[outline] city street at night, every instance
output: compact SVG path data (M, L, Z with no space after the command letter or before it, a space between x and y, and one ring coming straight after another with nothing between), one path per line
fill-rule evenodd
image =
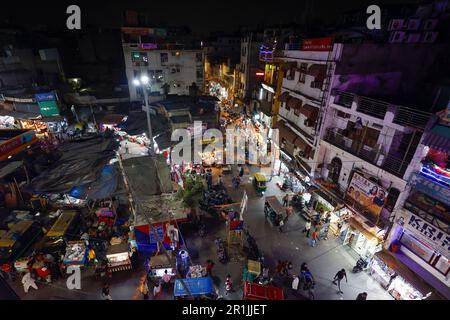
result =
M365 317L368 312L364 300L370 300L373 314L391 316L390 308L413 313L423 300L436 304L450 299L450 19L450 0L340 1L285 0L267 5L253 1L155 3L141 0L107 2L59 1L50 5L41 1L28 4L5 3L0 13L0 300L10 310L48 310L49 315L83 309L88 302L94 309L117 318L142 308L145 314L160 312L164 318L279 318L281 313L330 316L345 312L347 316ZM21 307L33 301L44 306L36 308ZM401 300L418 301L405 307Z

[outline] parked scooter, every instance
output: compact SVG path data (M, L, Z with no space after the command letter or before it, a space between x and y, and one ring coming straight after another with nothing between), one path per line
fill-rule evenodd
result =
M353 273L359 273L359 272L367 270L369 266L369 262L370 262L369 258L365 257L360 257L356 263L352 270Z

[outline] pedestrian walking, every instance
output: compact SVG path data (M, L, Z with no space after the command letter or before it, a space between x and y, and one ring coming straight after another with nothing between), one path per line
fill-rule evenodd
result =
M125 153L128 154L129 152L129 150L128 141L125 141Z
M153 294L154 298L157 298L158 296L161 292L161 284L159 280L155 285L153 289Z
M212 275L212 270L215 265L213 261L209 259L207 260L206 269L207 275L211 277Z
M244 168L241 164L240 169L239 176L241 179L244 174Z
M285 207L288 207L289 201L289 195L287 194L282 198L283 202L283 206Z
M285 270L287 276L290 276L293 268L293 266L292 262L288 261L287 264L286 269L285 267L286 272Z
M142 281L141 285L140 290L143 296L144 301L149 299L149 291L148 286L146 281L144 281L146 280Z
M298 291L300 280L301 279L297 276L294 276L291 287L292 287L292 289L296 294Z
M230 293L233 289L233 286L231 278L231 276L229 273L226 277L225 284L226 294L227 296L229 292Z
M169 275L167 270L164 270L164 273L162 277L162 280L166 288L171 281L171 277L172 279L171 275Z
M25 293L28 293L30 287L35 288L33 289L38 290L38 288L35 282L35 279L33 279L30 272L26 272L22 279L22 283L24 288Z
M279 232L281 233L283 232L284 220L281 216L280 214L279 219L279 223L278 221L279 228Z
M105 283L102 289L102 295L105 300L112 300L112 298L110 294L110 288L108 283Z
M300 268L300 274L302 274L304 272L308 270L307 263L306 262L302 263L302 264Z
M310 246L314 247L316 244L318 237L318 231L316 230L312 233L310 241Z
M367 292L361 292L363 293L359 293L356 299L357 300L367 300Z
M279 275L283 275L284 270L284 266L282 261L278 260L278 262L276 268L276 274Z
M340 286L341 281L344 279L344 276L347 284L348 282L348 281L345 269L341 269L341 270L337 272L333 280L333 284L337 285L339 290L338 293L343 293Z
M311 224L311 220L308 219L305 224L305 230L304 228L303 232L306 233L306 237L309 238L310 234Z

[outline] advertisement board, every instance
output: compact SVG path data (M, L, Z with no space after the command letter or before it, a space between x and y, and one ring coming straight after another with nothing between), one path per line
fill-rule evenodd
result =
M347 190L347 194L353 199L372 213L378 216L381 212L383 207L386 200L387 192L384 188L370 181L361 175L355 172L353 176L350 184Z
M38 104L40 111L41 115L44 117L49 117L58 116L59 114L59 109L57 103L55 94L52 92L48 92L46 93L40 93L35 95L35 98Z
M428 195L434 198L447 205L450 205L450 189L443 185L439 184L432 180L419 174L415 174L412 176L411 183L414 185L415 189Z
M403 209L396 217L396 223L412 234L416 238L420 241L437 251L441 253L443 256L448 257L450 256L450 235L433 225L424 219L414 214L407 210Z
M306 51L332 51L333 47L333 39L330 37L323 37L325 38L320 38L304 39L302 43L301 50Z
M16 153L20 151L26 147L26 146L31 144L37 141L34 131L30 130L8 140L7 140L0 144L0 161L7 159L8 156Z

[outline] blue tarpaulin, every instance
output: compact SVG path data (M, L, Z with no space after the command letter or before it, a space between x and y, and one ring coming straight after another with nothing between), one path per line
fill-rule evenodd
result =
M104 199L110 196L114 193L117 187L118 180L117 177L117 173L113 166L109 165L105 165L100 171L98 179L92 183L73 187L69 192L69 196L79 199L86 199L93 200Z
M175 280L174 291L174 296L177 297L185 296L202 295L215 294L212 277L202 277L200 278L195 278L179 279ZM187 287L190 292L187 292L185 287ZM184 282L183 286L182 280Z

